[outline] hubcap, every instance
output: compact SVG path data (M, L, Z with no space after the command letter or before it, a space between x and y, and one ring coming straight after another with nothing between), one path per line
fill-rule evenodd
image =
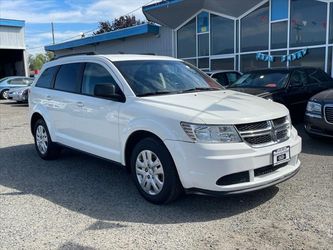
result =
M45 129L42 125L39 125L36 130L36 141L38 149L41 152L39 153L45 154L47 151L48 144L48 140L47 133Z
M160 160L155 153L149 150L143 150L138 156L136 162L136 174L140 185L145 192L151 195L157 195L162 190L164 183L164 174L163 167Z
M4 99L7 99L8 97L8 91L4 91L3 94Z

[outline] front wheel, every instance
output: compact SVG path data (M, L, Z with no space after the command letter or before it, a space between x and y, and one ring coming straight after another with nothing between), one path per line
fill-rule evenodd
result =
M155 204L164 204L172 201L179 197L182 192L182 188L174 162L169 152L163 143L154 138L146 138L139 142L134 149L131 158L131 173L134 181L141 195L147 200Z
M57 158L59 155L61 148L51 140L47 126L44 120L40 119L35 123L34 130L34 135L35 145L37 152L41 158L45 160L49 160Z
M3 99L7 99L8 97L9 90L3 90L0 94L0 98Z

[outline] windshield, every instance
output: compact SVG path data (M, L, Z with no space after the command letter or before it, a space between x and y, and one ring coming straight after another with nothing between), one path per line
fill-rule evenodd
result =
M285 85L287 81L289 74L287 71L285 72L261 72L251 73L245 74L233 84L232 83L231 88L283 88Z
M181 61L151 60L140 60L138 61L124 61L114 62L115 65L122 74L129 84L133 91L138 96L143 96L167 94L177 94L191 92L219 90L223 89L219 84L202 72L190 65Z

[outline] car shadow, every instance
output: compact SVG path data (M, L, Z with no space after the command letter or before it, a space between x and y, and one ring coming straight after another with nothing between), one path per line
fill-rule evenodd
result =
M28 107L29 105L28 103L22 102L17 102L10 100L2 100L0 103L0 104L5 105L9 105L13 107Z
M303 124L300 123L295 125L300 137L302 138L302 153L314 155L329 156L333 156L333 139L329 138L323 138L325 137L319 138L313 138L308 135L305 130Z
M194 195L185 195L173 203L163 206L153 205L143 199L138 192L126 170L107 161L68 149L64 149L59 160L45 161L38 157L33 144L27 144L0 149L1 160L0 171L0 185L13 189L7 193L0 193L0 196L7 196L31 194L48 200L67 209L81 213L101 221L120 221L140 223L162 224L207 221L219 219L236 215L252 209L272 199L277 193L279 189L275 187L268 188L263 190L242 195L221 197L213 197Z

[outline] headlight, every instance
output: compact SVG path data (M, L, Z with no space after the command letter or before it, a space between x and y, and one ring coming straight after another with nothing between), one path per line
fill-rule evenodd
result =
M242 141L238 133L233 125L206 125L194 124L183 122L181 122L181 126L184 130L185 132L193 142L214 143L235 143L242 142Z
M322 105L320 103L312 102L314 101L309 101L306 108L306 111L313 114L319 115L321 116Z

